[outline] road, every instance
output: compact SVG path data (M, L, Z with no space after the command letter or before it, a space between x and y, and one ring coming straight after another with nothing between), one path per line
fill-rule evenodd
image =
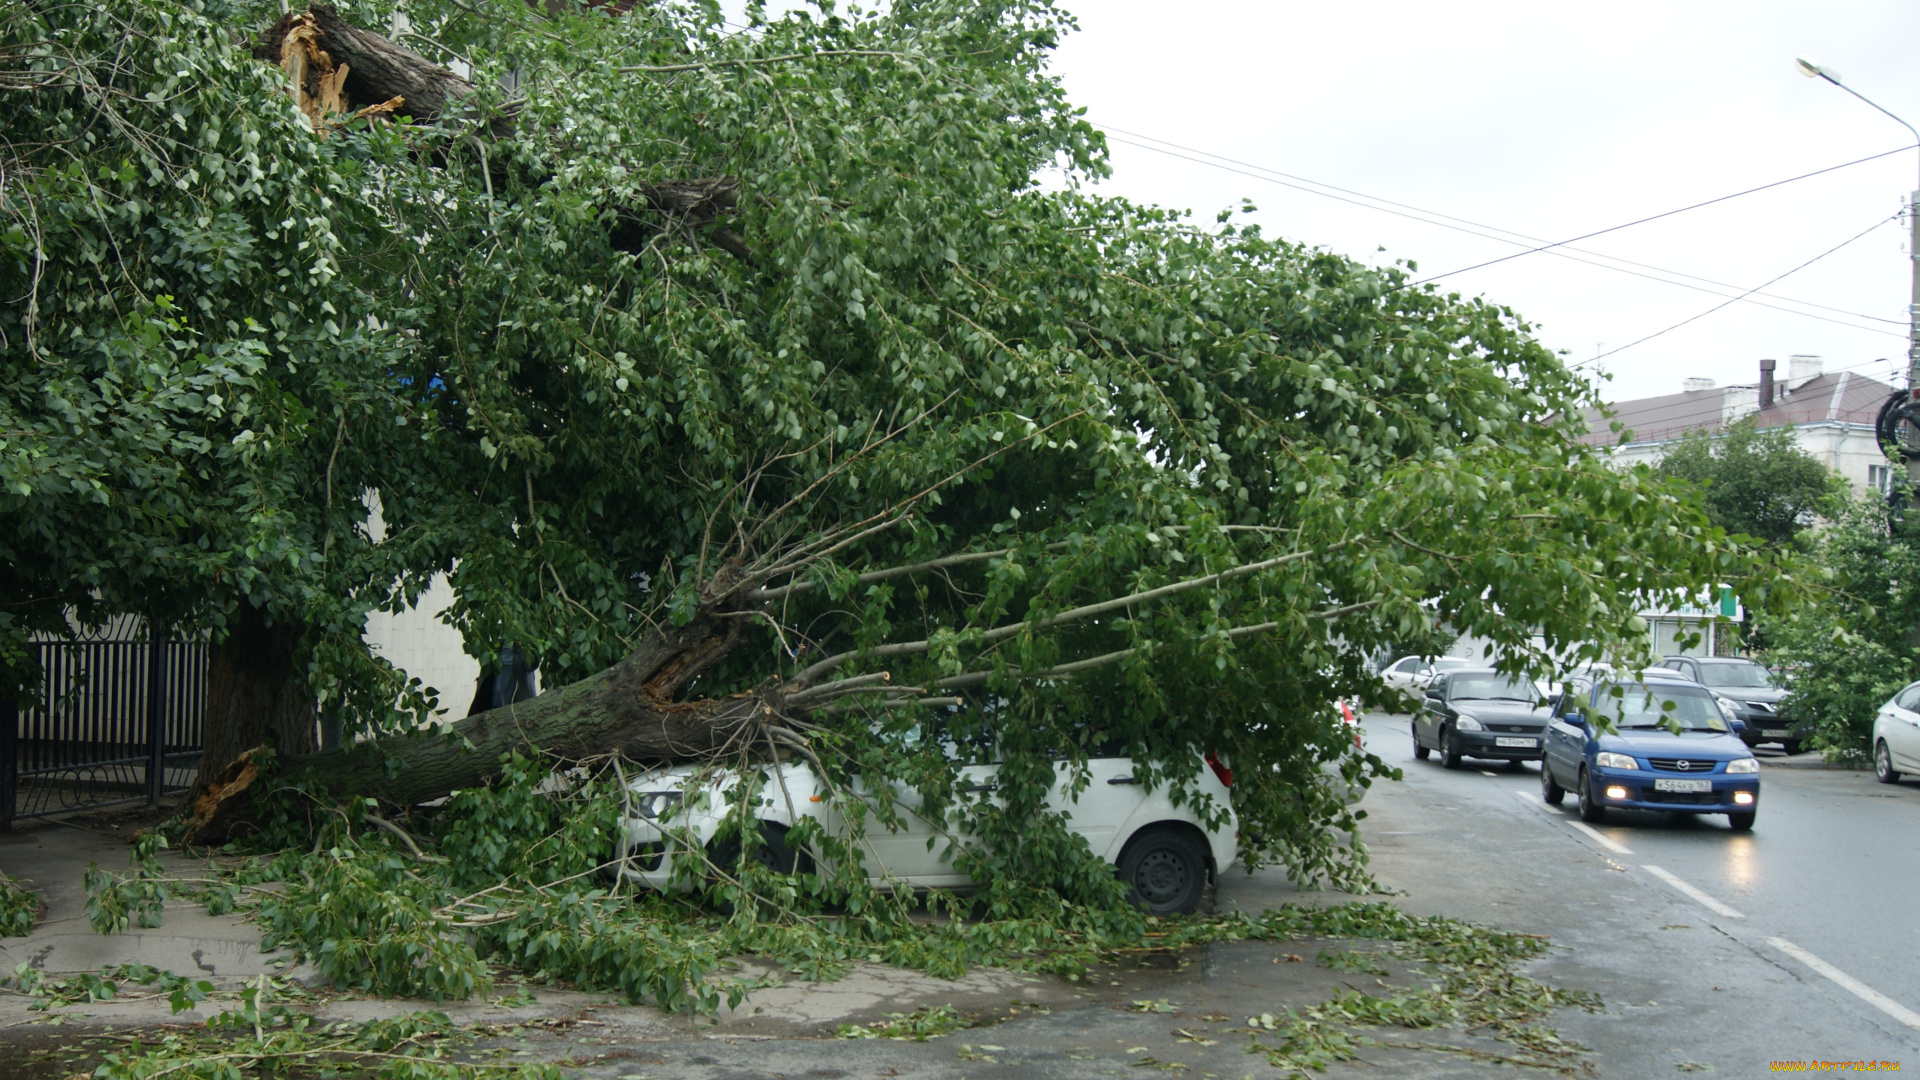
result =
M1753 834L1734 834L1721 818L1618 813L1591 830L1538 798L1538 768L1473 762L1456 771L1413 759L1407 717L1374 714L1363 719L1369 747L1405 771L1403 782L1377 785L1362 803L1370 811L1364 832L1382 883L1406 891L1405 906L1549 934L1561 948L1537 972L1550 982L1600 991L1609 1007L1601 1014L1562 1016L1561 1031L1594 1047L1604 1076L1638 1076L1710 1069L1722 1074L1749 1075L1767 1070L1770 1060L1893 1060L1920 1067L1920 782L1884 787L1863 771L1765 767L1759 819Z
M1680 1075L1759 1076L1774 1062L1887 1060L1920 1071L1920 782L1881 786L1863 771L1766 767L1755 832L1735 835L1722 819L1623 814L1594 829L1540 801L1537 766L1447 769L1412 759L1407 716L1365 716L1366 745L1405 773L1402 781L1375 783L1359 804L1372 869L1396 906L1549 937L1554 947L1526 972L1555 986L1598 993L1600 1011L1564 1010L1551 1023L1590 1051L1581 1074L1609 1079ZM1349 975L1309 962L1328 941L1240 941L1104 969L1085 982L981 970L953 983L870 963L840 982L772 987L713 1026L605 1001L604 996L539 987L532 1022L496 1016L507 1005L482 1001L435 1006L503 1026L511 1050L534 1060L566 1061L582 1080L781 1080L800 1076L929 1080L1072 1080L1178 1072L1193 1079L1279 1076L1263 1057L1246 1053L1245 1016L1311 1006L1351 984ZM1481 1033L1393 1030L1355 1062L1328 1068L1325 1079L1467 1080L1490 1074L1486 1055L1511 1049ZM108 837L48 828L0 843L0 866L70 884L45 894L69 924L84 929L78 869L124 850ZM129 958L178 965L245 961L214 948L205 911L169 911L168 927L102 939L78 931L15 944L28 960L116 942L149 948ZM997 1024L922 1043L835 1039L835 1028L940 1004ZM1343 895L1296 889L1277 868L1250 875L1233 868L1220 881L1215 906L1255 910L1287 902L1338 903ZM0 1075L53 1079L75 1070L13 1053L0 1037ZM162 999L110 1003L112 1008L153 1013L123 1024L166 1021ZM1420 986L1428 979L1404 962L1384 961L1391 986ZM346 1001L330 1019L365 1019L380 1003ZM12 1028L16 1049L44 1028Z

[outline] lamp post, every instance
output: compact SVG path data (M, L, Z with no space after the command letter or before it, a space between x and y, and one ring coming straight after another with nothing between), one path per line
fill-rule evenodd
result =
M1909 310L1909 357L1908 380L1910 400L1920 403L1920 185L1909 198L1908 213L1911 234L1909 249L1911 272L1911 286ZM1913 135L1916 145L1920 145L1920 132L1911 124L1845 84L1837 70L1823 66L1808 58L1796 58L1796 66L1803 75L1820 78L1842 89L1903 126ZM1920 460L1909 458L1906 463L1909 483L1920 488Z

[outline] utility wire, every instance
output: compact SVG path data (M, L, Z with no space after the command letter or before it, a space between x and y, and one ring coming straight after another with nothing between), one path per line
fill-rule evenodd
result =
M1569 244L1561 244L1557 246L1539 236L1529 236L1525 233L1516 233L1511 229L1502 229L1496 225L1487 225L1482 221L1474 221L1468 217L1458 217L1449 213L1441 213L1436 209L1421 208L1392 200L1350 188L1343 188L1338 184L1331 184L1283 171L1255 163L1228 158L1223 154L1214 154L1208 150L1201 150L1150 135L1141 135L1135 131L1128 131L1107 125L1102 125L1101 129L1107 133L1118 133L1129 138L1114 138L1115 142L1165 155L1169 158L1177 158L1184 161L1193 161L1199 165L1205 165L1231 173L1237 173L1243 177L1253 177L1258 181L1265 181L1326 198L1333 198L1338 202L1347 202L1366 209L1379 209L1380 213L1394 213L1394 217L1404 217L1446 229L1452 229L1457 233L1466 233L1470 236L1479 236L1514 246L1526 246L1526 244L1546 244L1545 250L1562 258L1571 258L1566 252L1579 252L1584 256L1593 256L1600 259L1608 259L1603 263L1597 263L1591 259L1573 259L1579 263L1585 263L1620 273L1629 273L1635 277L1643 277L1649 281L1658 281L1667 284L1677 284L1683 288L1696 288L1701 292L1708 292L1717 296L1727 296L1722 292L1716 292L1711 288L1703 288L1680 281L1673 281L1647 273L1635 273L1623 267L1636 267L1664 275L1670 275L1715 286L1740 290L1741 286L1697 275L1646 263L1604 254L1583 248L1575 248ZM1771 296L1776 300L1785 300L1790 304L1797 304L1804 307L1817 307L1823 311L1833 311L1839 315L1850 315L1856 319L1867 319L1876 323L1886 323L1895 327L1905 327L1906 323L1897 319L1885 319L1879 315L1869 315L1863 311L1850 311L1844 307L1835 307L1828 304L1815 304L1810 300L1796 300L1790 296L1780 296L1766 292L1758 296ZM1790 311L1796 315L1806 315L1811 319L1818 319L1818 315L1812 315L1806 311L1796 311L1790 307L1777 307L1770 304L1761 304L1764 307L1771 307L1777 311ZM1255 169L1260 173L1269 173L1269 175L1254 175L1254 173L1243 173L1238 169L1230 169L1218 161L1226 161L1231 165L1239 165L1245 169ZM1355 198L1340 198L1314 188L1326 188ZM1143 146L1137 142L1131 142L1130 138L1142 138L1148 142L1158 142L1159 146ZM1162 150L1162 146L1170 146L1175 150L1183 150L1184 154L1174 154L1168 150ZM1296 183L1281 183L1272 177L1283 177L1288 181L1296 181ZM1387 206L1403 209L1412 213L1397 213ZM1189 158L1186 154L1198 154L1199 158ZM1213 158L1213 161L1202 161L1201 158ZM1756 300L1749 300L1749 304L1759 304ZM1487 233L1500 233L1500 236L1491 236ZM1448 221L1452 221L1458 225L1448 225ZM1609 263L1622 263L1622 265L1609 265ZM1907 334L1895 334L1895 336L1907 336ZM1517 240L1508 237L1517 235ZM1382 204L1382 206L1371 206L1371 204ZM1844 327L1848 323L1838 323ZM1356 202L1356 200L1365 200L1365 202ZM1837 321L1837 319L1828 319L1828 321ZM1857 329L1866 329L1866 327L1857 327Z
M1891 221L1897 220L1897 216L1882 218L1861 232L1833 247L1782 273L1742 295L1727 300L1706 310L1629 343L1596 355L1583 362L1572 365L1573 370L1596 362L1601 359L1646 342L1712 314L1742 299L1746 295L1775 283L1827 257L1875 231Z
M1565 240L1519 252L1411 282L1402 287L1411 287L1511 260L1522 256L1563 246L1748 195L1919 148L1920 142L1863 158L1736 192L1577 236Z

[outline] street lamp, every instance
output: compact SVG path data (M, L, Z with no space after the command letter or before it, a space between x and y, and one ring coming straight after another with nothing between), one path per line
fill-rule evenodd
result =
M1920 403L1920 187L1910 197L1908 211L1911 234L1909 249L1911 268L1911 287L1909 311L1909 404L1902 411L1910 427L1920 427L1914 415L1915 405ZM1842 89L1903 126L1914 136L1916 146L1920 146L1920 130L1844 83L1838 71L1821 65L1809 58L1801 57L1795 60L1797 69L1806 77L1822 79ZM1920 488L1920 458L1908 457L1906 464L1910 484ZM1902 439L1903 449L1913 439Z

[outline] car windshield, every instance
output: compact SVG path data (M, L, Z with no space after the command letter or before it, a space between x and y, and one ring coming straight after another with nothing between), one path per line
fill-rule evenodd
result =
M1455 658L1443 658L1434 662L1431 670L1438 671L1453 670L1472 666L1471 661Z
M1507 700L1531 703L1536 700L1536 693L1531 683L1525 680L1494 673L1480 674L1457 674L1452 677L1450 695L1452 700L1480 699L1489 700Z
M1735 663L1701 663L1700 668L1700 681L1709 687L1732 688L1771 688L1774 684L1770 672L1763 666L1750 662Z
M1724 732L1729 730L1723 715L1707 690L1676 683L1642 683L1638 684L1618 684L1604 692L1600 702L1600 711L1614 718L1620 729L1654 729L1667 727L1670 721L1677 724L1682 730ZM1614 690L1623 696L1613 697Z

